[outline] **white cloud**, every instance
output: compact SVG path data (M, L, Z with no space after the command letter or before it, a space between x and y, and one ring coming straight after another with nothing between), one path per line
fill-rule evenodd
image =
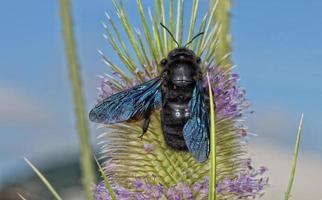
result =
M16 88L10 87L5 87L1 86L0 89L0 124L4 125L21 124L27 124L34 125L37 123L46 123L53 118L53 113L50 108L45 106L45 104L41 102L41 100L31 95L29 95L22 91Z
M265 196L261 199L266 200L283 199L287 187L292 161L292 150L287 150L279 146L270 146L263 144L258 143L258 144L250 146L250 152L255 166L266 166L269 168L269 172L267 173L269 177L270 187L266 189ZM292 199L297 200L313 200L322 199L322 192L321 188L322 172L321 174L322 166L322 157L313 154L309 152L300 150L299 158L293 187L292 192Z
M270 105L263 105L255 109L255 114L248 116L248 122L247 122L251 129L252 129L262 137L268 138L281 139L287 139L290 137L294 137L293 134L296 130L298 125L301 113L294 114L291 110L287 109L287 106L277 105L278 104Z

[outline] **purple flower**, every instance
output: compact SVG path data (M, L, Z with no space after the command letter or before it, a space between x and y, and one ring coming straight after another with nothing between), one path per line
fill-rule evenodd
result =
M153 144L145 143L144 143L143 147L144 145L144 149L147 153L151 153L154 149L154 145Z
M261 167L257 170L252 167L251 168L250 164L248 169L240 173L236 178L232 179L225 179L217 185L217 189L216 187L218 193L223 195L228 194L234 194L238 196L239 195L242 197L253 197L260 196L263 194L263 190L265 186L267 186L268 182L268 178L266 178L262 177L263 173L267 171L267 167Z
M155 199L159 200L166 198L170 200L193 200L197 199L203 200L208 198L209 184L209 177L207 176L201 181L197 182L191 186L180 182L168 188L159 183L151 183L146 180L144 181L137 179L133 181L133 188L125 188L117 185L113 185L113 189L116 195L118 200L144 200ZM236 199L241 198L255 198L263 195L263 191L268 183L268 178L262 176L267 171L267 167L261 167L257 170L252 167L249 167L234 178L231 179L227 178L217 183L216 188L216 192L218 196L234 195ZM94 188L93 192L96 200L109 200L111 199L103 181ZM247 159L245 163L250 166L250 159ZM198 199L192 195L197 194Z
M234 119L242 117L242 111L249 105L245 98L245 90L240 87L238 83L240 77L236 74L227 75L227 71L224 71L224 69L214 66L209 68L208 72L214 95L214 101L216 108L216 115L218 119ZM204 86L207 87L207 80L205 77L204 82ZM242 133L245 135L245 132Z
M133 185L135 188L136 189L141 189L143 185L143 181L142 183L139 179L135 179L137 180L133 181Z

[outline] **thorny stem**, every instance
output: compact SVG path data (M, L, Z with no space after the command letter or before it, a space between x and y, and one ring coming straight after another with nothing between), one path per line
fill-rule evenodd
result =
M72 21L70 4L69 0L60 0L61 13L61 17L63 25L63 31L65 42L66 48L65 46L66 55L68 59L69 71L70 80L73 93L75 109L75 113L77 118L77 126L79 137L80 142L81 158L82 178L83 186L85 193L86 199L91 200L93 199L91 191L91 186L95 181L94 169L93 164L88 127L84 106L84 100L83 96L79 65L77 59L75 42L73 30L73 25Z

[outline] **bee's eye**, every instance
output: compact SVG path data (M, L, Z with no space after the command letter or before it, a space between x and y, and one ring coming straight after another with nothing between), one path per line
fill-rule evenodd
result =
M160 63L162 65L160 66L165 66L167 63L167 59L163 58L165 59L162 59Z
M201 58L199 57L196 58L196 63L199 64L201 63Z

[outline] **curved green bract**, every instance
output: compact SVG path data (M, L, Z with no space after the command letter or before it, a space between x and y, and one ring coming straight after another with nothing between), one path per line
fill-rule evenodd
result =
M55 189L54 188L46 178L27 158L24 158L24 159L27 163L37 175L47 188L52 195L55 200L62 200L62 199Z
M303 119L304 115L302 113L298 129L297 135L296 142L293 155L293 161L291 170L290 174L289 181L286 193L285 194L285 200L289 200L291 197L291 192L295 176L295 174L297 163L298 156L300 143L303 126Z
M216 173L217 169L216 160L216 121L215 112L214 103L210 103L210 171L209 175L210 179L209 188L209 192L208 199L211 200L216 200L216 179L217 175ZM214 102L212 88L211 89L211 84L209 79L209 75L207 73L208 88L209 92L209 96L210 102Z

